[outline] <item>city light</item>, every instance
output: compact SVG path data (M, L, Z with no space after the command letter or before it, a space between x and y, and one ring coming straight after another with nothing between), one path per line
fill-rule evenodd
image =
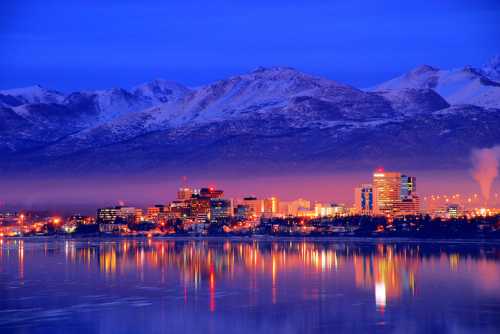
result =
M354 200L352 206L336 202L317 202L302 198L286 201L274 196L259 198L252 196L240 198L225 198L225 192L212 186L197 188L192 188L184 184L177 192L177 198L173 201L142 208L127 206L121 200L118 206L98 208L95 216L74 215L63 217L58 215L46 216L24 210L17 213L0 213L0 233L6 237L27 235L68 234L109 234L146 237L184 235L192 236L215 235L333 235L349 236L366 235L379 237L392 236L432 236L434 221L450 220L451 224L446 225L450 232L467 237L453 225L463 226L462 221L473 223L474 231L468 230L469 235L478 237L495 233L500 227L499 219L500 209L484 206L477 192L470 195L457 193L426 194L421 202L417 190L417 178L398 172L385 171L378 169L372 175L372 182L362 184L354 189Z

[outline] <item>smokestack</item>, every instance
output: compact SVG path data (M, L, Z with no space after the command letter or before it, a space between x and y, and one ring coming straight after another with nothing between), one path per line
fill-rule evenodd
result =
M472 153L472 159L473 167L472 174L474 179L480 184L481 192L486 205L488 203L492 184L496 177L497 177L500 157L500 146L496 146L492 148L474 150Z

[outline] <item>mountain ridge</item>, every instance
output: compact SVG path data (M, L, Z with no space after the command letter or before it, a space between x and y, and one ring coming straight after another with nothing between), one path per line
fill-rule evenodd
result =
M381 164L420 165L426 159L437 167L457 165L464 169L470 161L463 153L476 147L498 144L500 140L500 111L481 89L480 99L476 94L468 94L469 100L456 98L456 91L442 95L442 78L461 83L467 89L487 86L490 92L496 92L496 82L478 69L464 67L458 71L444 71L428 65L423 65L372 90L363 90L331 80L307 74L288 67L258 68L254 71L220 80L198 88L190 88L174 82L159 79L136 86L128 90L120 88L64 94L37 86L27 89L0 91L0 152L6 159L0 162L0 170L6 172L47 170L94 171L118 170L135 172L155 168L175 171L200 168L242 169L303 168L316 166L320 169Z

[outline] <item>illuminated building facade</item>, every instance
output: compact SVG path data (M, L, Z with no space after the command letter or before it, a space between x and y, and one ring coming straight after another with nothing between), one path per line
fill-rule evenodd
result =
M460 208L458 204L451 204L446 207L447 218L458 218L458 217L460 213Z
M279 199L276 197L271 197L263 200L262 205L262 216L266 218L276 217L279 213Z
M373 180L374 210L375 214L391 214L394 208L394 204L400 201L401 185L401 174L397 172L385 172L382 170L377 170L373 175Z
M400 193L401 199L405 199L411 198L412 195L415 194L416 190L416 178L411 176L403 175L401 175L401 189Z
M420 212L420 201L419 197L415 194L412 194L412 195L408 197L402 198L398 202L394 203L393 208L393 214L396 215L418 215Z
M147 220L158 224L160 223L164 223L166 219L167 213L166 206L161 204L158 204L153 207L149 207L147 210L147 214L146 218Z
M210 221L215 222L227 219L231 216L231 203L229 200L221 199L211 199L210 202Z
M299 199L292 201L288 202L287 204L286 211L282 211L284 212L282 213L286 215L297 216L299 211L310 210L311 206L311 202L308 200L304 200L306 199L299 198Z
M119 218L123 221L127 222L128 223L135 223L136 221L136 208L134 207L130 207L120 206L122 207L117 207L117 218Z
M183 201L188 200L192 197L193 194L200 193L196 191L195 190L195 189L187 187L182 187L181 189L180 187L177 193L177 198L179 201Z
M99 231L103 233L128 232L127 222L121 219L117 219L121 207L115 207L111 208L102 208L97 210L97 221L99 225Z
M208 187L210 188L201 188L199 194L202 197L210 198L211 199L222 198L224 192L222 191L224 190L218 190L213 187Z
M364 184L360 186L362 187L355 188L355 197L354 202L355 212L358 214L367 215L371 215L373 212L374 203L373 188L371 184Z
M142 209L140 208L136 208L135 211L135 222L138 223L143 221L144 219L144 214Z
M398 172L385 172L382 170L377 170L373 175L373 184L374 214L394 215L417 215L420 211L420 201L418 196L416 193L416 178L411 176L403 175Z
M180 219L188 217L189 213L189 201L183 201L177 200L179 201L175 201L171 202L166 213L167 220L168 219Z
M93 217L80 215L71 215L68 220L68 224L76 226L85 225L91 225L95 224L95 221Z
M107 208L101 208L97 210L97 220L99 223L110 224L114 223L116 220L118 209L115 207L111 207Z
M250 208L248 205L242 204L238 204L235 209L235 217L237 217L239 219L248 219L253 217L253 215L251 213Z
M262 212L262 208L261 201L256 198L257 197L250 196L249 197L245 197L243 200L243 204L247 206L248 208L248 217L260 217L260 216Z
M210 198L206 197L203 197L199 195L194 195L189 202L189 217L193 222L198 223L204 223L208 221L210 210Z

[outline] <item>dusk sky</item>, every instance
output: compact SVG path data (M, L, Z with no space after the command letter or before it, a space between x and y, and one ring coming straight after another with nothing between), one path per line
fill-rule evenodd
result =
M471 1L453 0L416 2L410 5L402 1L349 1L212 1L203 3L192 1L1 1L0 9L0 90L37 84L64 91L118 87L128 87L157 78L164 78L195 86L253 69L259 66L285 65L360 87L367 87L388 79L423 63L443 68L459 67L468 64L479 67L500 51L500 1Z

